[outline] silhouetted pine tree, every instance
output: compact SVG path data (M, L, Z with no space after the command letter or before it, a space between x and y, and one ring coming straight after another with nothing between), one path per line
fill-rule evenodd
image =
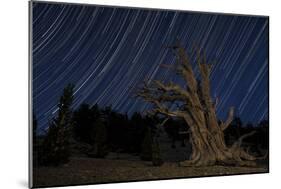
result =
M159 145L158 136L159 138L159 128L156 127L157 122L156 117L145 117L146 121L147 127L143 141L142 146L141 159L147 161L152 161L152 164L155 166L161 166L163 163L162 156L161 158L161 153Z
M74 130L73 128L74 134L74 136L76 140L88 143L89 144L93 144L94 140L93 132L94 122L99 118L100 114L100 113L99 109L97 105L94 105L91 109L89 105L84 103L85 104L81 104L79 108L74 112L73 116Z
M162 159L160 148L158 141L156 141L154 140L152 144L152 162L154 166L160 166L164 163Z
M94 124L94 128L93 132L94 136L94 144L93 152L92 156L96 157L101 158L105 157L108 153L107 142L107 129L106 127L104 118L100 118L96 120Z
M159 143L160 131L159 124L159 120L157 116L155 115L156 116L148 117L147 120L149 121L147 122L153 124L151 125L152 137L152 164L155 166L160 166L164 163L162 159L160 147ZM162 128L162 125L161 126Z
M54 118L50 124L47 134L43 142L42 149L42 153L39 158L41 159L40 163L44 165L52 165L57 166L64 163L68 162L70 153L70 145L69 143L72 124L71 120L72 114L71 106L73 101L73 93L74 85L68 84L64 89L58 105L58 114L56 118Z
M140 156L142 160L148 161L152 160L152 145L153 141L151 128L149 127L147 127L145 131L144 139L143 140L142 145L141 156Z

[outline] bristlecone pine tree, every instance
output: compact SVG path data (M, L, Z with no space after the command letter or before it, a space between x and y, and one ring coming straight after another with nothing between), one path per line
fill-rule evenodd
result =
M149 83L145 82L137 92L137 96L141 97L146 101L152 103L155 107L148 112L153 114L158 113L170 117L179 117L184 119L190 131L191 137L192 153L190 159L179 163L182 166L206 166L218 164L225 165L248 166L254 166L256 158L245 151L241 146L242 140L246 137L253 135L255 133L252 132L240 137L237 142L235 142L230 146L226 146L224 138L224 130L229 126L233 119L234 111L233 106L229 110L228 117L225 122L218 123L218 120L216 114L216 103L212 100L210 92L210 82L209 77L211 69L211 65L207 63L206 55L198 50L196 52L196 61L199 69L200 77L197 79L192 68L190 57L186 53L183 47L178 42L177 45L168 47L172 49L175 55L177 62L173 68L184 80L187 86L183 87L173 82L166 83L156 80ZM181 102L181 106L175 109L168 108L169 104L173 104L175 102Z

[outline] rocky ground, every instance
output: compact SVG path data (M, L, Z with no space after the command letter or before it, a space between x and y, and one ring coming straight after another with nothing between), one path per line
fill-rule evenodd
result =
M87 184L114 182L134 181L139 180L148 180L172 178L193 177L203 176L220 175L245 174L246 173L262 173L269 172L267 168L262 166L253 168L245 167L227 167L223 166L201 167L179 167L177 162L167 162L163 165L159 167L152 166L151 162L140 161L137 157L127 160L117 159L99 159L83 157L71 158L69 163L60 167L40 167L34 169L34 183L36 187L68 185Z

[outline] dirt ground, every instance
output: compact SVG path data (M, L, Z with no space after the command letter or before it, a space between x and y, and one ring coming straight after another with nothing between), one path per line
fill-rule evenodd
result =
M221 175L243 174L248 173L265 173L269 171L266 167L227 167L223 166L201 167L179 167L177 162L167 162L163 165L159 167L152 166L151 162L147 162L136 159L131 160L111 159L99 159L83 157L76 158L71 158L69 163L60 167L40 167L34 169L34 187L55 186L67 185L88 184L131 181L142 180L149 180L173 178L192 177L204 176Z

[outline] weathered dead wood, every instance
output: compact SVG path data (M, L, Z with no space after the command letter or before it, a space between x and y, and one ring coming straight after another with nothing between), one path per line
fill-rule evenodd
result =
M184 87L171 82L165 83L156 80L149 84L145 83L142 88L138 90L137 95L146 101L152 103L155 107L150 111L153 113L159 113L171 117L179 117L183 118L189 127L191 136L192 152L190 160L185 161L180 163L181 166L205 166L217 164L227 164L243 166L254 166L256 158L244 150L241 146L243 139L254 134L255 133L250 133L243 136L230 147L226 146L224 139L224 130L229 126L233 119L234 113L234 107L230 107L227 119L219 125L216 113L216 108L218 100L214 102L212 99L210 89L210 81L209 79L212 66L207 63L206 53L201 53L197 49L197 65L199 69L200 79L196 78L192 66L191 62L183 47L179 43L177 45L170 47L175 54L177 62L174 68L186 82L186 86ZM181 107L176 109L169 109L168 103L172 104L179 101L182 103Z

